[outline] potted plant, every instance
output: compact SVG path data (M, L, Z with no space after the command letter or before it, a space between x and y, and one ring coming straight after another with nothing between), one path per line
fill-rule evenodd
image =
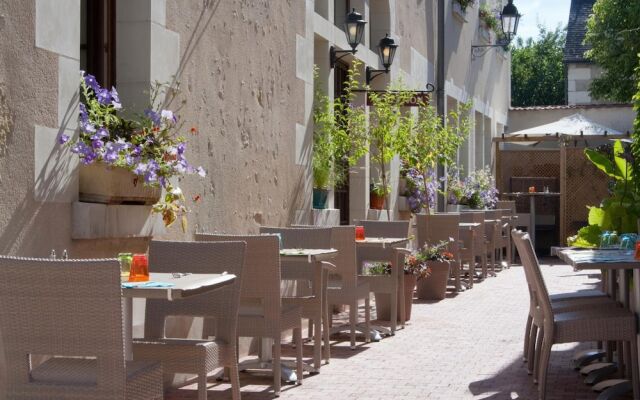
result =
M453 254L445 250L449 244L446 240L434 245L426 244L415 252L412 256L416 259L415 263L423 263L429 266L428 274L424 274L417 280L417 298L425 300L441 300L445 298L447 284L450 272L450 262L453 261Z
M58 138L59 143L68 145L72 153L77 154L81 161L80 184L81 200L104 202L124 196L137 196L142 192L142 201L148 201L144 194L150 194L154 212L160 213L166 226L172 225L178 216L182 215L182 228L186 230L186 214L185 198L180 188L170 182L171 178L189 174L197 174L203 177L207 174L202 167L194 167L187 162L185 152L187 144L185 136L179 134L178 118L171 110L151 107L135 119L127 119L120 115L121 106L119 97L115 87L110 90L101 87L93 76L82 72L81 79L79 125L80 131L78 137L73 139L63 133ZM151 104L162 104L156 99L163 89L169 89L157 83L152 89ZM175 94L175 88L171 88L168 92ZM197 130L191 127L191 133L196 134ZM125 201L131 201L131 197L125 197ZM160 196L160 189L166 192Z
M459 203L466 205L472 209L477 209L494 208L498 200L498 196L499 192L496 187L495 180L488 166L482 169L474 171L464 180L464 189L462 198Z
M404 301L405 311L405 320L408 321L411 317L413 295L417 280L427 276L431 273L427 264L421 261L412 255L406 258L403 270L404 286L404 293L398 293L398 302L397 309L398 321L400 317L401 308L400 301ZM376 304L376 308L377 318L381 320L390 320L391 311L390 302L390 295L382 293L374 293ZM368 274L373 275L387 275L391 274L391 264L384 262L372 263L368 270Z
M466 204L463 204L464 192L465 187L463 181L460 177L460 170L454 166L450 166L447 172L447 191L446 195L447 203L447 212L460 212L462 209L469 208Z
M387 196L390 192L390 187L381 182L376 182L370 184L370 208L377 210L384 210L385 201Z
M327 202L328 192L331 187L342 184L348 177L349 168L354 165L366 153L365 136L366 115L363 108L354 107L350 106L355 97L353 90L358 88L358 71L359 63L355 62L348 72L348 79L343 93L334 99L329 98L320 88L317 65L314 71L315 94L313 115L314 125L312 163L313 185L313 208L320 209L327 209Z

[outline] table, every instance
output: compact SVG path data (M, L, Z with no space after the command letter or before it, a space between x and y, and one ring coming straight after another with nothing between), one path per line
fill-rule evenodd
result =
M234 283L236 276L232 274L201 274L175 275L168 273L150 273L150 282L160 282L174 284L170 287L146 287L122 288L122 295L124 303L124 309L125 353L126 360L133 360L132 347L133 316L132 307L132 298L157 299L165 299L169 301L185 298L225 287ZM140 282L141 285L147 282ZM125 277L122 282L126 281Z
M505 196L512 197L528 196L530 200L530 222L531 232L528 233L535 248L535 218L536 214L535 209L535 197L559 197L561 193L557 192L513 192L511 193L503 193Z
M640 299L640 261L634 259L634 250L604 249L575 249L569 248L557 251L558 257L569 264L577 271L598 269L602 271L603 280L605 291L615 299L621 301L625 307L636 312L640 309L637 304ZM612 398L627 391L631 386L628 380L610 379L597 384L600 390L606 389L598 398ZM634 295L635 304L631 304L627 271L633 271ZM615 285L618 277L619 283L620 291ZM617 272L622 272L619 277Z
M324 349L326 358L330 359L329 330L329 310L327 298L328 270L333 266L326 262L336 257L339 252L335 249L280 249L280 259L283 270L283 278L287 278L288 272L296 274L297 271L292 271L292 267L296 268L302 265L308 265L313 266L314 277L312 283L312 289L314 296L313 301L319 302L322 312L320 325L316 327L314 334L314 364L315 368L305 364L305 370L312 373L317 373L320 369L322 355L320 344L322 340L321 334L324 333L325 340ZM266 340L261 350L260 359L262 363L272 358L271 353L272 346ZM295 381L295 368L287 365L282 369L282 375L285 380ZM305 275L309 271L300 271Z
M387 251L392 250L386 256L386 260L395 265L397 264L397 254L395 249L409 242L409 238L390 238L366 237L362 240L356 240L356 252L366 251L366 249L381 249ZM404 328L405 317L404 300L404 287L403 268L403 267L392 268L392 275L396 280L395 293L390 293L392 311L394 306L397 307L398 292L402 296L400 301L401 321L402 327ZM397 321L390 321L390 328L385 327L378 325L372 325L370 332L366 333L360 323L358 326L358 330L366 335L369 334L372 340L380 340L380 333L388 335L395 335ZM371 291L376 293L376 286L380 286L381 282L373 280L378 276L368 275L361 275L362 280L369 281ZM396 302L392 301L395 296ZM392 253L396 253L396 258ZM378 262L383 260L374 260Z

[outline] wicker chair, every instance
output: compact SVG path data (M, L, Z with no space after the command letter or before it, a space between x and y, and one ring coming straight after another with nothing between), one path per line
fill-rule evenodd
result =
M482 279L487 278L487 257L485 235L485 215L484 211L467 211L460 214L461 222L474 223L480 224L477 230L480 234L473 235L473 246L470 245L471 237L471 231L461 231L460 235L465 247L469 248L473 247L474 257L474 265L477 261L481 267L482 275ZM473 273L472 275L475 275L475 266L470 269Z
M511 209L499 209L496 211L500 211L502 216L502 221L499 227L497 242L500 264L503 268L506 257L506 267L510 269L512 262L512 251L511 230L513 229L514 217L513 213Z
M351 349L355 349L356 335L356 329L358 313L358 304L360 300L364 300L365 310L365 318L366 332L370 332L370 291L369 284L360 279L357 272L355 236L355 226L341 226L332 228L332 248L338 249L338 255L334 261L337 268L335 279L330 278L328 290L328 301L329 305L349 305L349 319L350 339ZM365 334L365 341L370 342L370 334ZM334 331L338 329L338 327L334 327Z
M238 337L264 337L273 339L274 343L273 359L274 391L276 396L280 394L281 386L281 340L283 332L292 329L297 350L297 372L298 384L302 383L303 373L301 326L301 307L293 305L283 306L281 294L281 278L278 237L274 235L251 236L196 233L196 240L201 241L223 242L228 241L244 241L247 245L245 253L245 262L238 319Z
M373 276L361 275L359 279L369 284L371 292L389 294L391 311L390 332L394 336L397 328L398 314L398 293L404 294L404 281L403 276L404 258L408 251L407 249L399 248L390 248L368 247L357 251L357 260L359 272L364 262L369 261L389 261L392 265L392 273L389 277L383 276ZM366 237L397 238L407 238L409 230L409 221L383 221L361 220L357 225L364 226ZM406 319L404 301L400 301L400 325L404 328Z
M0 256L0 325L2 329L2 342L7 369L3 399L18 400L48 399L101 400L124 399L163 399L162 370L160 363L148 361L125 361L123 314L119 265L117 260L57 260L17 258ZM38 356L53 355L38 365L34 362Z
M184 373L198 375L198 399L203 400L207 399L207 374L218 368L223 367L227 369L232 387L232 396L234 400L240 400L237 349L237 331L239 298L242 281L245 251L245 242L228 242L222 243L192 242L151 241L149 251L149 264L153 272L226 273L234 274L237 278L234 284L219 290L172 302L164 300L148 299L146 303L144 338L134 340L133 348L134 360L161 360L165 374ZM171 338L166 336L165 324L168 317L202 317L208 320L204 327L201 339Z
M613 305L593 310L591 306L582 305L587 311L580 310L580 305L558 309L549 296L529 235L522 232L513 231L512 236L521 257L526 274L530 281L528 285L531 294L533 318L533 322L541 331L537 340L539 344L534 365L534 373L537 377L540 400L544 400L546 396L546 383L548 364L553 344L590 341L621 341L628 345L631 355L631 370L634 398L640 398L640 382L638 378L638 355L636 317L632 312Z
M282 265L282 278L286 280L294 280L300 283L296 295L283 297L284 303L302 306L302 317L310 320L310 335L314 333L314 368L319 373L321 366L321 360L323 355L327 364L330 360L330 345L329 308L324 295L318 296L302 289L305 284L309 287L316 277L313 268L308 268L308 264L302 265L292 262ZM260 233L279 234L284 248L331 249L331 228L295 228L273 227L260 227ZM323 270L335 270L335 265L327 262L322 262ZM326 285L326 275L323 271L324 280L323 287ZM322 349L322 341L324 341L324 353ZM315 324L315 333L312 328Z
M463 265L466 260L469 264L469 287L473 286L473 273L474 263L470 248L466 248L460 240L460 214L456 213L448 213L444 214L416 214L417 226L417 245L422 246L426 243L434 245L442 241L454 240L448 246L449 251L453 253L455 262L451 264L452 268L452 273L455 283L456 292L462 290L461 276Z
M490 265L492 274L495 275L497 263L497 255L499 247L499 241L502 225L502 214L500 210L485 210L485 219L495 221L490 223L485 223L485 241L486 251L488 258L489 265Z

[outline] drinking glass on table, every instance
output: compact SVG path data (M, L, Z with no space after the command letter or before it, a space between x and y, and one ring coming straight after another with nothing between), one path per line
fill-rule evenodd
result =
M364 240L365 238L365 233L364 226L356 226L355 229L355 239L358 240Z
M140 282L149 281L148 260L146 254L134 254L132 260L130 272L128 281L132 282Z
M118 253L118 258L120 265L121 277L128 277L130 274L131 265L133 256L132 253Z

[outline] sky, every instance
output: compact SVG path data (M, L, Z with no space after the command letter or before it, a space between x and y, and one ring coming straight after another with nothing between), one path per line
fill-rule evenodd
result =
M551 30L556 28L560 23L563 28L567 25L571 0L515 0L514 3L522 15L517 33L519 37L525 39L529 37L536 38L538 33L537 25L541 24Z

